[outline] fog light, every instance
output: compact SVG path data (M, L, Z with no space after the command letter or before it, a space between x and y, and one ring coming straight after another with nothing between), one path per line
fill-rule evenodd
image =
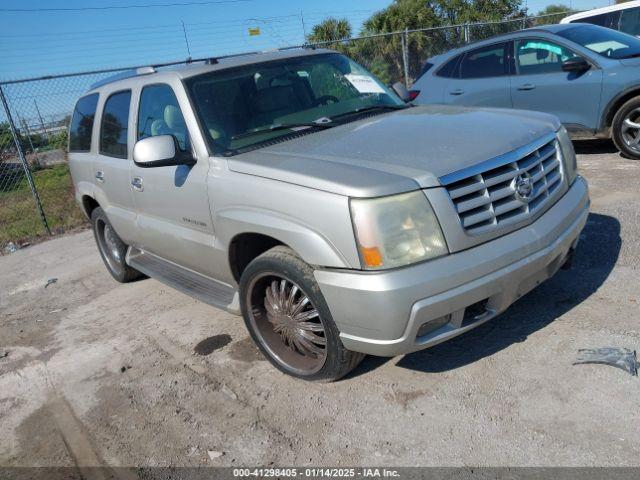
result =
M451 314L445 316L434 319L421 325L417 333L417 337L421 337L426 335L440 328L446 324L451 320Z

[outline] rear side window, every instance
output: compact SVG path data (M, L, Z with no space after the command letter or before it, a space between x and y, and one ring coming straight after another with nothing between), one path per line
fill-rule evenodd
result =
M99 94L95 93L82 98L77 102L73 113L70 127L69 142L69 152L86 152L90 151L91 145L92 132Z
M465 54L460 66L460 76L465 79L474 78L495 77L507 75L508 71L506 58L507 46L506 42L501 44L491 45L474 50Z
M448 78L459 78L459 73L458 66L462 56L457 56L448 62L437 72L437 76Z
M428 62L426 62L421 71L420 76L424 75L427 72L433 67L433 64Z
M575 20L570 23L587 23L617 30L620 17L620 11L616 11L603 14L586 17Z
M109 156L121 158L127 158L128 154L128 126L131 95L131 90L113 93L105 103L102 117L100 135L100 153Z

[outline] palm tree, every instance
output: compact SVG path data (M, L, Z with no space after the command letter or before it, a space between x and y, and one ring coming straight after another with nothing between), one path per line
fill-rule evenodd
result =
M352 35L352 29L348 19L339 19L332 17L328 17L320 23L314 26L311 33L307 39L309 43L315 43L339 41L350 38Z

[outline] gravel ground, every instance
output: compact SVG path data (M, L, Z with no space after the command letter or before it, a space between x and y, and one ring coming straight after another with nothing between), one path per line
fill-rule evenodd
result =
M122 286L113 281L102 264L89 231L58 238L0 258L0 348L9 354L0 360L0 466L102 465L121 466L363 465L428 466L640 466L640 379L607 366L571 366L579 348L615 346L640 350L639 312L640 163L622 159L607 142L582 142L578 146L580 169L591 185L593 206L572 270L559 272L497 319L457 339L422 352L392 359L369 358L347 379L333 384L308 384L280 374L261 357L238 318L198 302L151 279ZM49 278L59 279L44 288Z

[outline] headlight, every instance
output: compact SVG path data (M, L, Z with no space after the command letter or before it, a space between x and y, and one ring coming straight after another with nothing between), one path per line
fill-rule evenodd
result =
M448 252L441 228L430 204L421 190L409 193L373 199L352 199L350 203L354 228L362 265L364 269L373 270L385 269L402 266L446 255Z
M569 185L571 185L577 176L577 161L575 151L571 140L565 127L563 125L558 132L557 136L561 149L565 171Z

